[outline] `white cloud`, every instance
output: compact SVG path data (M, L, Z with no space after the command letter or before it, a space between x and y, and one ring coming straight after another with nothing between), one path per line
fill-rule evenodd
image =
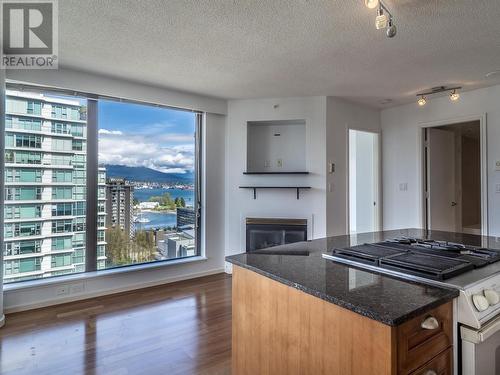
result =
M192 136L187 136L183 134L167 134L154 137L138 135L120 134L119 138L113 137L116 135L105 129L101 129L99 140L99 163L132 166L142 166L157 170L166 173L184 173L194 168L194 140ZM178 144L179 141L188 141L191 143L186 143Z
M98 133L101 135L123 135L122 131L116 130L99 129Z

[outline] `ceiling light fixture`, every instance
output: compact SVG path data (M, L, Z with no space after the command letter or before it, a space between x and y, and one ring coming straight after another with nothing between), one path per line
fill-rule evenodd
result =
M375 26L377 30L386 29L386 34L388 38L393 38L397 33L397 29L394 23L394 19L392 14L381 0L365 0L365 6L371 9L377 8L377 15L375 19Z
M375 26L377 30L383 29L387 27L387 17L384 13L383 9L380 6L379 9L377 11L377 15L375 21Z
M417 102L419 106L423 106L427 103L426 99L424 95L422 95L420 99L419 98Z
M386 31L386 34L388 38L393 38L397 33L397 29L393 22L393 18L391 17L389 20L388 27Z
M374 9L378 6L379 2L379 0L365 0L365 6L369 8L370 9Z
M456 101L461 97L457 91L463 87L453 87L439 86L431 89L425 92L422 92L415 95L420 98L417 101L417 102L419 106L423 106L427 103L426 96L440 93L445 92L450 92L449 96L451 101L455 102Z
M453 90L450 94L450 100L453 101L457 101L460 97L459 93L456 92L456 90Z

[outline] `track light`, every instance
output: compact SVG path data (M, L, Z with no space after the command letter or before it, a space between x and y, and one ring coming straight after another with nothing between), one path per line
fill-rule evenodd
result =
M386 31L386 34L388 38L393 38L397 33L397 29L393 22L392 16L389 20L388 27Z
M377 16L375 20L375 26L377 30L383 29L387 27L387 17L384 13L383 9L380 7L377 11Z
M426 96L440 93L449 91L450 93L449 97L451 101L457 101L460 97L459 93L456 91L458 90L462 88L463 87L455 87L437 86L439 87L434 87L426 92L422 92L415 95L420 98L416 101L419 106L424 106L427 102Z
M379 2L379 0L365 0L365 6L369 8L370 9L374 9L378 6Z
M450 100L453 101L457 101L460 97L459 93L456 92L456 89L454 89L450 94Z
M377 30L386 29L386 34L388 38L393 38L397 33L397 29L394 23L394 20L392 15L384 4L381 0L365 0L365 6L371 9L374 9L378 7L377 11L377 15L375 19L375 26Z

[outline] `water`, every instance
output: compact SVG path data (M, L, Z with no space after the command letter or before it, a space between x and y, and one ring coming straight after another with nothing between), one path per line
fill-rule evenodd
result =
M151 221L147 223L135 223L136 229L140 230L141 229L161 228L168 227L172 227L176 226L176 214L174 213L147 211L149 212L143 212L141 217L147 219Z
M134 190L134 197L141 202L147 201L154 196L161 196L168 192L172 199L183 197L187 206L194 206L194 190L170 189L156 188L158 189L138 189ZM157 228L172 227L176 226L176 213L164 212L149 211L147 212L143 212L141 216L151 221L147 223L135 223L136 229L146 229Z

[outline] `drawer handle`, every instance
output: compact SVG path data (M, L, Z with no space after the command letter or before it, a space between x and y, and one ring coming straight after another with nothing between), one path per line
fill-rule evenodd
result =
M436 371L432 370L429 370L425 372L424 375L438 375Z
M421 323L421 327L422 329L431 330L437 329L439 327L439 323L437 319L435 317L431 316L429 316ZM432 373L428 374L431 375L432 375Z

